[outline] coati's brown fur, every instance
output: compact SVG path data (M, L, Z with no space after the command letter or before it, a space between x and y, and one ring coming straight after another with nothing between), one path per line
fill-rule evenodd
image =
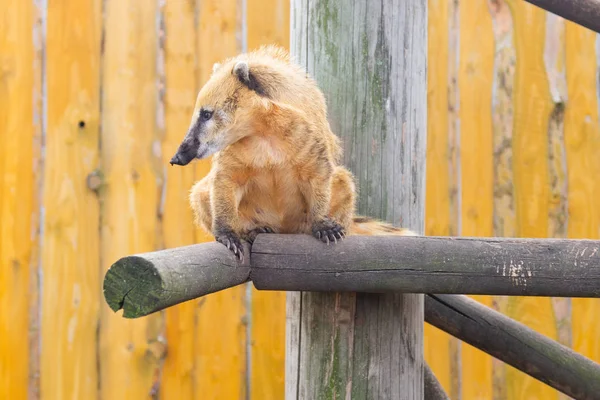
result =
M352 174L340 164L341 148L338 138L332 132L327 120L325 97L312 78L293 61L285 50L272 46L265 46L255 51L237 56L215 65L212 76L198 94L190 127L171 163L185 166L195 158L202 159L214 154L210 173L191 188L190 201L197 223L241 258L241 239L252 242L258 233L302 233L311 234L325 242L335 242L346 234L379 235L415 235L410 231L368 218L354 215L356 190Z

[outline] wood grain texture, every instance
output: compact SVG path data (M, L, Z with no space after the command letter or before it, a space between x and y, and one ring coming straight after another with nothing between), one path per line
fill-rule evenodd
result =
M96 341L100 310L99 241L99 204L96 193L87 186L87 176L99 167L99 148L101 1L90 0L78 2L60 1L48 8L46 49L47 115L47 131L45 147L44 194L43 199L45 215L43 243L41 257L42 268L41 325L41 397L49 399L80 398L96 397L99 379Z
M558 0L525 0L530 3L576 23L593 31L600 33L600 1L596 0L575 0L568 3Z
M158 46L157 25L158 10L156 2L140 2L136 0L109 0L104 3L105 34L104 39L102 99L102 133L101 150L104 184L101 189L102 201L102 219L101 236L102 268L105 272L110 265L123 256L150 251L157 249L159 228L157 215L160 191L158 173L163 167L159 164L160 148L157 125L157 50ZM164 356L164 338L160 334L163 322L160 313L138 321L123 319L104 306L99 332L100 348L100 399L130 398L146 398L157 391L158 369Z
M450 202L451 190L451 173L449 133L450 121L448 109L449 103L449 47L448 32L450 23L449 6L450 2L443 0L428 0L428 54L429 66L427 70L428 100L426 175L425 235L450 235L452 228L451 206ZM452 386L451 380L452 374L451 343L454 338L427 323L424 327L424 355L426 361L444 389L450 393Z
M195 242L195 237L192 212L188 200L188 193L194 182L194 168L169 168L168 161L175 152L189 125L197 92L197 78L194 73L197 60L196 35L196 5L194 0L166 1L161 11L164 33L161 43L164 54L162 61L164 65L164 135L162 139L163 190L164 196L162 214L163 246L167 248L189 245ZM161 395L166 398L179 399L192 399L196 387L194 379L195 316L197 303L187 302L178 306L169 308L165 313L165 333L167 344L167 355L162 372Z
M328 246L307 235L289 235L262 234L257 236L252 248L250 277L257 289L301 291L354 291L380 293L396 291L406 293L435 293L544 296L600 297L600 241L586 240L439 237L351 236L333 246Z
M239 265L229 250L216 242L185 246L123 257L113 264L107 272L104 281L104 294L106 301L113 311L123 310L123 318L136 318L150 314L183 302L241 284L248 280L250 270L247 265Z
M513 19L517 62L515 75L513 100L514 104L513 158L514 188L517 237L544 238L549 237L549 224L551 193L550 189L549 152L551 132L550 116L555 106L550 95L549 82L544 59L546 26L546 13L541 9L518 0L508 0ZM557 338L556 322L552 303L550 297L540 298L512 298L507 301L505 312L511 317L529 326L539 332L553 339ZM506 373L506 394L508 398L521 398L534 397L552 399L557 399L557 392L508 366Z
M581 237L600 238L600 214L599 207L600 183L597 178L600 168L600 160L598 156L600 149L600 133L598 109L600 105L597 92L600 45L597 35L568 21L565 28L566 73L568 92L568 100L565 112L565 138L568 167L568 203L569 209L568 236L574 238ZM600 302L594 299L572 299L572 347L577 351L596 361L600 361L600 322L597 317L600 309Z
M193 397L198 400L223 399L245 399L248 393L247 382L248 373L247 366L248 309L246 301L246 287L240 286L207 296L196 304L196 321L194 358L195 366L194 375L197 389ZM242 51L243 34L243 9L241 0L196 0L197 20L197 33L196 40L198 60L196 74L199 87L205 84L209 77L214 63L235 55ZM211 160L203 160L195 163L195 179L200 180L209 172ZM214 237L210 234L196 229L196 242L214 241Z
M137 318L189 300L244 283L250 278L258 290L277 290L323 292L411 293L496 294L507 295L600 297L600 241L581 240L438 237L351 236L333 246L328 246L309 235L275 234L257 235L250 256L252 263L238 264L225 247L214 242L174 248L123 257L111 266L104 278L104 297L114 312L123 309L125 318Z
M29 366L30 348L27 340L30 316L29 307L31 298L35 298L35 292L30 285L33 267L38 264L34 260L37 238L34 224L38 218L35 199L38 194L35 166L37 153L34 149L38 133L34 119L37 110L34 105L35 93L41 91L36 75L40 72L35 67L36 53L33 42L33 35L36 11L33 3L16 0L1 0L0 7L3 11L0 15L0 100L0 398L13 399L24 399L28 397L28 387L31 370Z
M474 300L462 295L427 295L425 302L425 317L428 322L477 347L512 366L530 375L576 399L597 399L600 392L600 365L549 338L535 330L485 306ZM549 398L539 396L531 390L525 397L517 397L510 393L508 399L533 398ZM547 386L550 396L555 391Z
M447 80L448 94L448 146L449 158L448 162L449 180L449 234L455 236L459 234L461 223L461 203L460 148L460 89L458 85L458 79L460 68L460 0L453 0L448 3L448 74ZM448 393L452 399L462 399L461 364L461 356L462 344L458 339L453 338L449 341L451 364L451 388ZM428 61L428 70L436 64ZM433 28L430 23L429 29ZM430 197L427 193L426 199Z
M361 1L343 5L339 2L298 0L292 3L292 26L291 51L315 78L325 93L332 130L341 137L344 145L344 162L356 174L359 191L358 212L385 219L396 224L413 228L421 234L424 229L424 210L426 131L427 2L419 0L405 2L387 1L376 3ZM298 364L296 371L291 367L285 370L298 383L293 398L317 397L338 398L351 395L355 398L423 398L422 356L422 297L393 294L370 295L302 293L299 317L300 347L298 359L289 361Z
M513 154L512 143L514 114L513 99L516 58L516 52L514 46L514 33L512 15L505 0L488 2L493 24L494 41L495 45L494 73L492 93L493 150L494 220L493 235L503 237L516 237L516 230L512 160ZM506 368L500 360L492 359L493 379L493 395L495 399L506 399ZM506 312L506 304L509 298L499 296L494 298L491 304L497 311Z
M567 100L566 70L565 35L565 20L551 13L546 13L544 60L553 107L550 117L548 131L548 168L550 189L548 232L548 237L567 238L568 218L568 192L567 165L565 139L565 104ZM551 301L556 327L556 338L560 343L572 347L572 328L571 320L572 298L552 297ZM566 400L570 398L562 393L558 393L558 399Z
M460 57L458 70L460 133L460 202L461 226L460 235L485 237L493 235L493 153L492 92L494 53L494 42L493 25L487 3L479 0L465 0L459 2L460 34ZM492 359L478 350L464 343L461 350L462 380L462 396L466 399L479 399L483 400L492 398ZM492 304L491 297L479 295L476 299L488 306Z
M444 389L429 365L426 362L424 365L424 399L439 400L450 400Z
M285 339L285 322L286 292L276 292L258 291L252 286L249 299L251 307L250 342L249 382L250 399L278 400L284 397ZM290 0L248 0L246 5L247 45L249 50L268 44L275 44L289 49L290 37Z

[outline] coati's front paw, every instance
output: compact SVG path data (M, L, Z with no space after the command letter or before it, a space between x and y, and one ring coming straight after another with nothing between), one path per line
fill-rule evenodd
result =
M251 244L254 242L258 234L265 233L275 233L275 232L272 228L268 227L264 226L266 227L258 227L246 232L246 233L242 234L243 239L247 241Z
M335 221L328 218L324 219L313 224L312 230L313 236L327 244L331 242L337 242L338 239L342 240L345 235L343 227Z
M230 250L231 250L236 257L241 261L244 259L243 254L243 248L241 242L240 236L232 230L228 229L224 229L215 233L215 239L219 242L226 246Z

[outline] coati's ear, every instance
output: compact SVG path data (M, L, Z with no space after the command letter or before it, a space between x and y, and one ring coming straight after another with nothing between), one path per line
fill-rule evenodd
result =
M233 72L237 77L239 81L250 89L254 91L258 94L262 96L266 96L267 94L265 91L263 86L257 78L255 73L253 74L248 63L245 61L238 61L233 68Z
M221 66L221 64L219 63L214 63L212 69L212 73L214 74Z
M238 61L235 65L233 69L233 72L241 82L247 86L249 86L250 82L250 75L249 66L247 62L245 61Z

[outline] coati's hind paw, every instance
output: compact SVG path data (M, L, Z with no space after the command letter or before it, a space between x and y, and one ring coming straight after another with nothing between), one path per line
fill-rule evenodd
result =
M342 240L345 236L344 230L342 226L336 222L328 218L322 220L314 223L312 229L313 236L325 243L329 244L331 242L337 243L337 240Z
M258 234L267 233L275 233L275 231L271 228L266 226L264 227L258 227L246 232L242 235L243 239L247 241L251 244L254 242Z
M234 231L230 230L224 230L214 235L216 240L224 245L235 255L237 259L243 262L244 258L243 253L243 249L240 237Z

